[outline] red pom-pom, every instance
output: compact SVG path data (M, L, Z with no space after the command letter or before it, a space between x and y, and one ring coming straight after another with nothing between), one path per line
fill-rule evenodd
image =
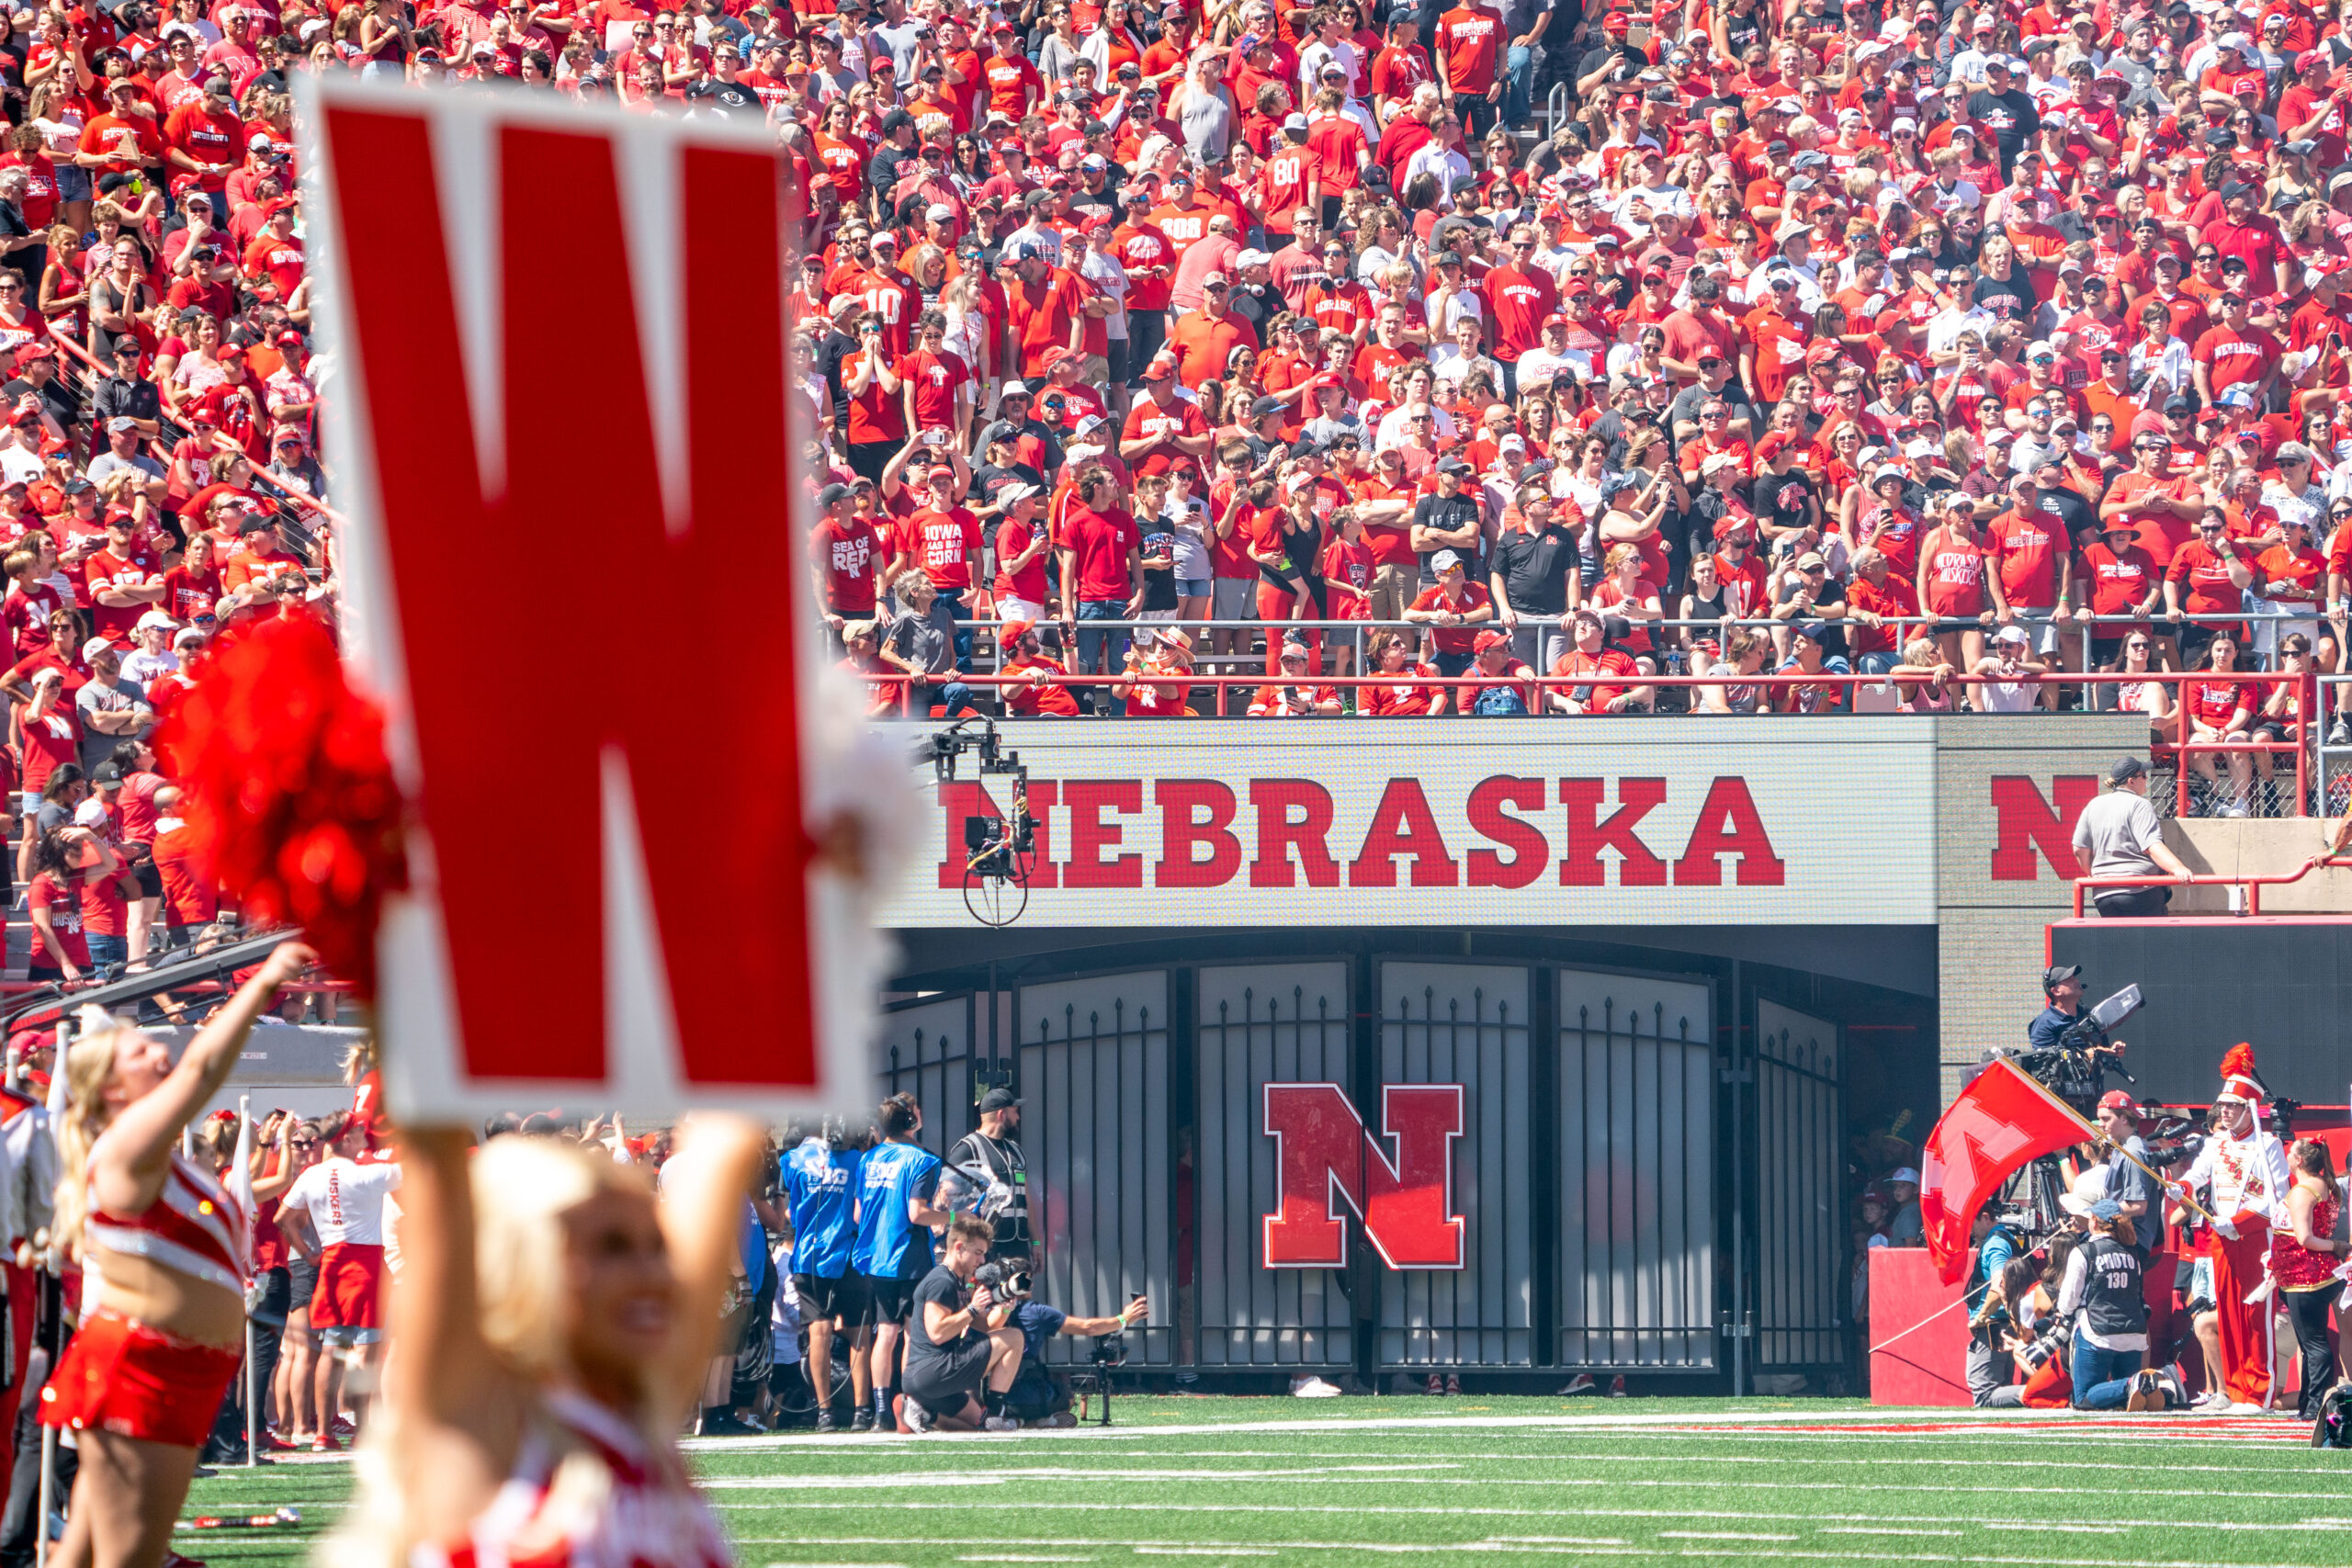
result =
M2225 1078L2236 1076L2254 1077L2256 1074L2255 1055L2249 1043L2242 1042L2230 1048L2221 1062L2221 1076Z
M406 887L400 795L384 751L382 715L348 685L332 637L314 618L289 615L266 620L207 660L195 685L175 701L155 741L168 769L186 787L185 817L197 839L198 853L254 923L299 923L330 971L353 982L364 1000L376 995L375 938L384 895Z

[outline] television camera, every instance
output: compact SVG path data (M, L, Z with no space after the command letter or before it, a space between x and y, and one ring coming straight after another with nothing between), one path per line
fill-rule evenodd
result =
M978 751L981 777L1006 776L1012 780L1009 812L1003 816L968 815L963 820L966 863L962 894L968 913L984 925L1000 928L1012 924L1025 910L1035 862L1036 824L1028 806L1028 772L1018 752L1002 747L993 718L975 716L963 718L927 738L917 749L916 761L930 761L939 784L954 781L958 761L968 751Z
M2143 992L2135 983L2096 1004L2063 1032L2054 1046L2019 1050L1998 1048L1987 1055L2005 1057L2063 1101L2086 1122L2096 1122L2098 1106L2111 1076L2132 1085L2138 1081L2122 1065L2123 1044L2110 1043L2111 1032L2143 1005ZM2012 1178L2005 1199L2036 1237L2047 1235L2068 1224L2068 1217L2058 1201L2067 1189L2060 1156L2047 1154L2034 1159ZM2177 1142L2159 1154L2156 1143L2149 1142L2153 1165L2172 1158Z
M2142 991L2136 983L2098 1003L2062 1033L2056 1045L2043 1049L2000 1053L2087 1120L2093 1119L2110 1074L2132 1085L2138 1081L2121 1066L2122 1046L2109 1043L2111 1032L2143 1006Z

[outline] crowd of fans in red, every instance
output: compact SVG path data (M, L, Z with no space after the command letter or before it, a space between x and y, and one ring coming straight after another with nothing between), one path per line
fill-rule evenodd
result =
M2051 684L2044 674L2085 669L2331 673L2339 666L2352 508L2336 272L2352 220L2342 112L2348 47L2330 17L2280 4L1902 5L1696 0L1680 6L1162 6L1065 5L988 14L891 2L863 17L746 16L755 62L767 32L789 35L752 82L819 196L820 231L801 272L802 381L827 447L810 471L820 608L882 710L1001 701L1012 712L1204 712L1204 673L1263 669L1258 714L1828 710L1854 702L1848 684L1770 679L1775 671L1876 674L1894 707L2123 705L2209 739L2297 739L2320 696L2312 681ZM1532 142L1517 104L1555 77L1568 116ZM1287 624L1329 620L1403 626L1401 640ZM972 622L992 619L999 656L974 663ZM725 80L727 23L701 20ZM1645 674L1725 679L1657 688Z

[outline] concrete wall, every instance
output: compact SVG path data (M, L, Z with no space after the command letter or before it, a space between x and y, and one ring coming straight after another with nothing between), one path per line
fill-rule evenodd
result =
M2145 722L2132 716L1959 716L1937 721L1938 902L1940 1090L1946 1104L1973 1073L1987 1044L2020 1044L2027 1022L2044 1005L2040 987L2049 923L2071 913L2072 821L2117 756L2145 752ZM2047 805L2051 818L2038 839L2028 828L2038 804ZM2065 857L2053 865L2053 848Z
M2294 873L2312 857L2326 852L2342 823L2308 818L2260 819L2191 818L2166 821L2165 840L2196 873L2228 875L2283 875ZM2299 882L2259 889L2260 909L2265 914L2352 913L2352 868L2328 868L2310 872ZM2172 907L2174 913L2222 914L2244 911L2244 892L2238 889L2214 886L2177 890Z

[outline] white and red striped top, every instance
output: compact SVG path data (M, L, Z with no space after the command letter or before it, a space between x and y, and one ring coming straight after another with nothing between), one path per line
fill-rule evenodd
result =
M466 1543L451 1549L419 1548L412 1568L729 1568L732 1558L715 1518L672 1455L665 1465L643 1438L612 1411L575 1393L554 1390L542 1396L542 1424L527 1435L512 1475L471 1528ZM574 1465L584 1460L599 1472L587 1485L571 1479ZM567 1441L550 1440L551 1425Z
M242 1205L214 1177L175 1150L157 1200L137 1214L122 1215L101 1210L92 1190L85 1230L85 1242L121 1254L144 1258L243 1295L250 1272L250 1225ZM103 1133L92 1151L93 1163L107 1136Z

